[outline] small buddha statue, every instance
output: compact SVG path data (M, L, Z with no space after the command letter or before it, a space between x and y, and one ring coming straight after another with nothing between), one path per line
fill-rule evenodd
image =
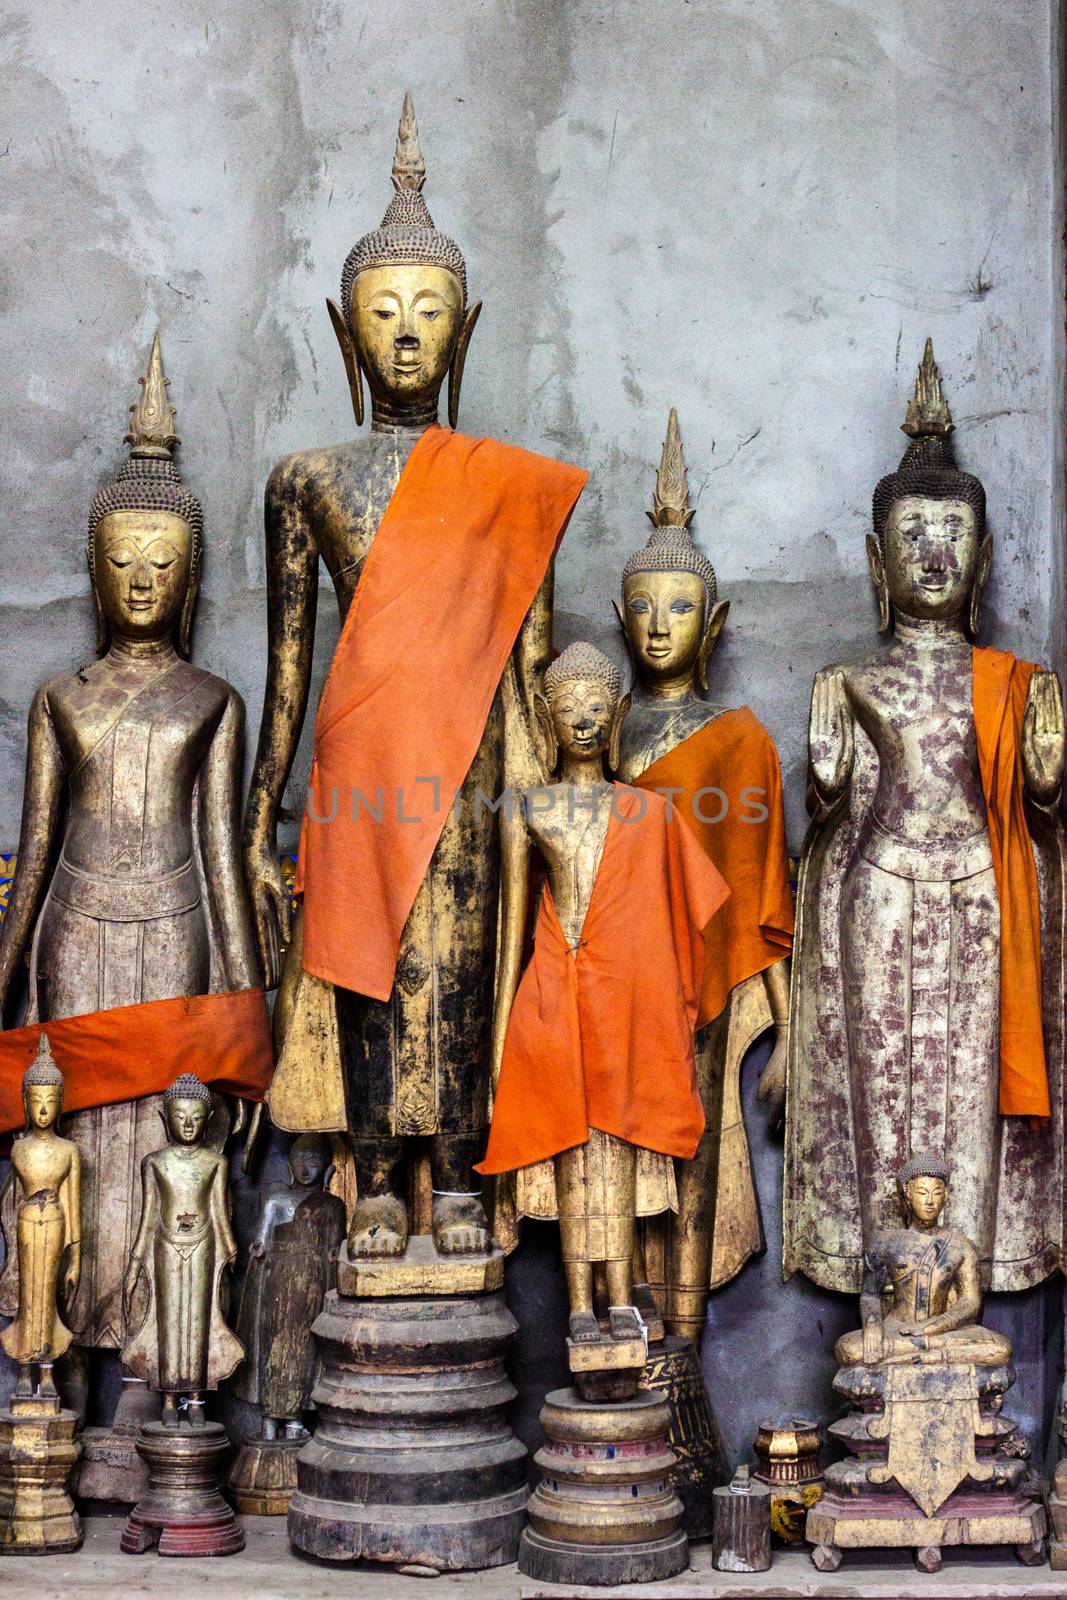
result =
M331 1171L329 1148L323 1136L307 1134L295 1138L289 1153L290 1183L272 1185L263 1196L255 1235L249 1247L249 1260L237 1323L237 1335L246 1352L246 1360L231 1383L233 1393L262 1409L261 1438L266 1442L307 1438L302 1418L309 1408L318 1359L310 1328L334 1282L337 1253L345 1232L344 1202L324 1188Z
M576 1346L603 1338L594 1307L594 1267L606 1272L609 1339L627 1342L642 1332L633 1292L635 1216L663 1211L674 1203L672 1157L692 1158L705 1120L693 1066L693 1034L704 955L703 931L728 892L719 873L660 795L625 788L606 779L604 767L616 768L626 701L620 699L619 671L596 647L571 644L547 670L536 703L546 771L557 775L553 784L508 795L502 814L504 873L501 960L494 1025L495 1103L483 1173L517 1172L551 1160L570 1306L570 1338ZM530 855L535 847L547 873L530 965L520 979L528 901ZM639 1152L646 1161L639 1194Z
M101 659L50 680L37 691L29 716L27 770L17 869L0 935L0 1008L29 941L32 945L27 1022L49 1021L160 1000L248 989L258 982L252 926L241 872L238 815L244 716L242 699L228 683L187 661L201 568L203 515L201 503L182 482L172 455L178 442L157 333L127 434L131 452L115 480L95 494L89 514L87 552ZM76 1349L119 1349L127 1340L121 1289L140 1210L137 1175L142 1158L162 1140L157 1093L72 1113L66 1124L82 1162L84 1270L68 1315ZM144 1412L143 1391L125 1384L115 1425L132 1427Z
M59 1403L53 1379L53 1363L68 1350L72 1337L56 1306L61 1270L63 1295L67 1305L75 1300L81 1269L80 1211L81 1165L78 1147L57 1133L57 1122L62 1109L64 1080L52 1057L47 1035L41 1034L36 1058L23 1076L22 1091L27 1130L13 1145L11 1180L19 1191L14 1237L7 1237L8 1262L17 1261L18 1301L14 1319L0 1336L0 1346L20 1368L14 1396Z
M467 349L481 308L468 299L467 268L458 244L435 226L423 193L427 171L411 97L405 95L392 171L393 196L379 226L358 240L342 267L340 305L327 303L348 376L357 426L369 391L370 433L341 444L298 451L273 468L265 494L268 654L264 710L245 823L245 858L263 967L270 986L282 981L274 1018L279 1058L268 1101L275 1124L290 1131L347 1131L352 1137L357 1194L347 1242L351 1257L400 1257L408 1247L408 1189L428 1202L419 1220L442 1255L486 1255L490 1228L471 1166L483 1148L488 1121L490 1035L497 927L499 844L495 813L480 797L499 795L526 740L536 674L550 656L552 557L586 476L575 469L494 441L455 433ZM288 905L279 867L276 829L311 690L320 560L334 587L343 628L320 701L296 887L301 904L288 946ZM448 692L427 691L426 660ZM439 403L448 378L447 428L438 425Z
M980 1326L981 1294L978 1253L973 1243L956 1230L938 1225L948 1197L951 1173L948 1162L928 1151L911 1158L896 1176L905 1226L874 1235L866 1254L864 1283L860 1306L863 1328L840 1337L834 1349L839 1366L952 1363L997 1366L1010 1362L1012 1345L1004 1336Z
M835 1291L859 1292L869 1243L895 1221L895 1174L917 1149L942 1149L956 1176L946 1202L946 1226L975 1245L982 1287L1018 1291L1040 1282L1061 1265L1063 1238L1061 1075L1064 839L1058 808L1065 758L1064 714L1058 677L1004 651L976 647L981 595L993 559L983 484L954 461L951 416L929 340L902 428L911 439L899 466L875 488L868 556L886 642L858 660L828 665L814 679L809 734L811 822L801 862L791 1004L784 1204L784 1265Z
M122 1353L124 1366L163 1395L163 1425L177 1427L179 1401L185 1401L189 1426L205 1425L205 1393L231 1374L244 1355L243 1347L224 1322L222 1291L224 1272L235 1258L237 1248L230 1222L226 1156L205 1145L205 1135L212 1109L211 1091L193 1074L182 1074L163 1095L163 1116L169 1145L145 1156L141 1164L141 1217L124 1283L124 1303L128 1320L141 1276L147 1285L147 1311Z
M741 1106L740 1077L744 1053L759 1036L773 1027L776 1041L758 1090L780 1118L784 1090L793 912L778 756L767 730L746 706L730 708L707 699L708 666L730 609L719 593L714 565L696 545L677 411L671 410L657 475L649 540L624 563L619 611L635 675L632 705L621 730L619 779L670 795L685 823L732 888L730 898L708 926L695 1060L707 1122L694 1159L678 1170L678 1212L644 1225L644 1267L649 1279L662 1286L667 1329L700 1342L709 1290L731 1279L761 1243L762 1233Z

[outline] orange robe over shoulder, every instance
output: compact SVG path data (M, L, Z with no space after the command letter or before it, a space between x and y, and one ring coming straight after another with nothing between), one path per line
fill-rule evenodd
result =
M1005 1115L1050 1116L1050 1103L1042 1024L1042 993L1039 892L1033 849L1025 813L1021 739L1029 682L1037 667L1006 652L976 647L972 652L972 696L981 780L985 799L1000 913L1000 1056L999 1111Z
M698 1016L698 1027L720 1016L734 987L791 954L795 920L784 825L780 765L771 736L747 706L717 715L644 771L634 784L642 789L659 791L678 812L730 888L730 898L704 931L705 958Z
M72 1112L163 1093L181 1073L194 1073L216 1091L259 1101L270 1083L273 1067L271 1028L262 988L146 1002L35 1024L0 1033L0 1135L22 1127L21 1077L33 1060L40 1034L47 1034L56 1063L64 1076L64 1113Z
M534 954L520 982L510 1018L486 1156L477 1171L495 1174L521 1168L587 1141L591 1127L662 1155L691 1158L705 1125L694 1068L694 1035L703 969L705 927L730 893L720 874L660 796L616 784L610 821L577 952L571 954L546 884L536 925Z
M477 439L434 426L419 438L402 472L372 543L334 655L317 714L313 763L296 886L304 898L303 969L328 982L385 1001L392 990L401 935L453 802L478 749L509 654L587 478L585 471L488 439Z

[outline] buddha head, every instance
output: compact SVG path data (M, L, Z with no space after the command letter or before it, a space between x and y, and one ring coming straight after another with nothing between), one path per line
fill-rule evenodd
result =
M481 307L467 305L466 265L454 240L436 229L422 193L426 172L411 95L405 94L392 170L394 194L378 229L363 236L348 255L342 271L340 307L330 300L327 305L346 367L357 424L364 418L363 377L367 380L376 419L415 426L436 421L439 392L447 374L449 381L448 414L450 427L456 424L463 370L468 344Z
M873 533L867 540L869 565L878 596L882 632L891 628L894 611L921 620L962 618L972 637L977 632L981 592L989 573L993 543L985 530L985 494L981 481L956 467L950 437L954 427L942 390L931 341L927 339L913 395L902 427L911 439L897 471L880 480L873 497Z
M620 730L629 704L628 698L620 700L620 676L617 668L603 652L589 643L579 642L569 645L544 672L543 692L533 696L543 759L547 772L555 773L563 756L575 761L595 761L602 768L605 755L610 771L618 766Z
M927 1229L935 1226L946 1204L951 1169L943 1158L929 1151L914 1155L897 1174L897 1182L906 1222Z
M294 1140L289 1150L289 1165L293 1180L298 1186L308 1188L321 1188L330 1166L330 1153L326 1140L320 1135L311 1133L301 1135Z
M114 638L135 644L172 639L181 654L189 655L192 618L199 586L203 525L202 503L182 483L172 455L179 440L173 429L175 411L169 402L157 331L138 400L131 407L131 426L123 441L131 445L130 455L113 482L95 494L89 514L87 553L96 613L98 654L106 651Z
M190 1146L201 1143L212 1112L211 1090L194 1074L184 1073L173 1082L164 1094L163 1114L169 1140L172 1144Z
M42 1033L39 1038L35 1059L23 1075L22 1094L27 1130L38 1131L54 1127L61 1112L64 1092L64 1079L53 1058L47 1034Z
M623 569L621 605L615 603L637 678L646 690L659 694L682 693L707 689L707 663L728 614L729 602L718 600L716 575L711 561L696 547L689 530L696 511L689 506L687 480L676 410L671 410L657 476L652 510L647 513L653 530L645 546L630 556Z

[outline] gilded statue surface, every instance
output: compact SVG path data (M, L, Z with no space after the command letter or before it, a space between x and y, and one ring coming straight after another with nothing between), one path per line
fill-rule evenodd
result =
M824 1287L858 1291L868 1242L890 1224L895 1213L894 1174L915 1149L942 1148L954 1171L946 1223L975 1244L982 1284L1016 1290L1040 1281L1059 1265L1062 1243L1063 832L1057 809L1064 764L1063 708L1058 678L1004 652L971 647L992 552L982 484L956 466L950 443L952 424L929 342L904 427L912 439L898 470L877 485L868 555L888 643L862 660L828 666L814 680L809 737L811 823L802 858L791 1023L785 1195L785 1271L801 1270Z
M323 1137L307 1133L295 1139L289 1153L290 1183L272 1185L263 1196L255 1236L251 1244L236 1330L247 1356L231 1383L232 1392L263 1409L261 1438L306 1438L301 1416L308 1411L319 1358L310 1330L336 1277L336 1256L345 1232L345 1208L340 1198L323 1190L331 1169L328 1145Z
M448 377L448 421L455 427L466 351L481 305L468 303L465 262L456 244L435 228L421 192L426 172L410 97L405 98L393 168L394 197L379 229L359 241L344 264L341 306L328 304L348 374L357 422L363 422L365 385L370 395L370 433L339 445L297 452L276 465L266 488L266 525L269 649L264 709L245 825L245 852L262 960L269 984L281 982L274 1023L280 1058L269 1100L274 1121L290 1131L347 1129L352 1137L358 1194L347 1244L352 1256L403 1254L408 1238L407 1168L414 1138L428 1141L434 1242L442 1253L486 1252L490 1234L471 1166L483 1150L488 1119L489 1058L500 850L495 814L476 799L501 793L510 739L506 703L520 711L550 646L551 565L518 631L507 672L477 731L476 748L443 825L403 928L391 992L382 999L317 977L308 966L307 914L299 910L283 963L288 918L276 847L278 815L308 703L321 560L334 585L345 643L350 612L356 642L367 623L364 573L382 568L380 528L415 449L436 441L440 390ZM410 590L391 616L395 659L420 647L408 628L424 598ZM467 571L457 592L436 592L427 599L437 613L467 606L477 572ZM358 917L350 906L337 906L338 918ZM373 692L390 691L387 669ZM433 768L415 782L431 784Z
M62 1108L64 1081L53 1060L46 1035L41 1036L36 1058L22 1078L27 1131L13 1145L11 1183L19 1191L13 1236L6 1237L8 1263L17 1265L17 1305L13 1320L0 1336L3 1351L20 1367L14 1397L57 1401L52 1364L69 1349L72 1334L63 1321L56 1301L62 1279L62 1294L67 1304L75 1300L81 1269L80 1208L81 1170L78 1146L58 1134L56 1125Z
M760 1098L772 1097L779 1116L787 1055L788 965L793 919L777 754L767 732L746 707L731 709L707 699L709 662L728 614L730 601L720 598L713 564L693 543L692 520L677 414L672 410L659 468L648 543L629 558L623 570L620 615L635 675L631 708L622 727L618 776L668 794L735 892L711 926L704 1000L696 1042L696 1069L706 1116L706 1130L693 1160L678 1167L678 1214L644 1229L644 1271L659 1292L669 1330L700 1340L709 1291L732 1278L761 1243L762 1234L740 1097L741 1063L750 1043L773 1027L775 1046L761 1081Z
M5 999L24 947L32 934L28 1021L57 1019L143 1002L252 986L257 980L255 950L239 855L239 795L244 710L233 687L186 660L200 573L203 517L200 501L182 484L172 458L177 441L157 334L129 429L130 455L114 482L97 493L90 512L87 553L98 622L99 660L43 684L30 711L25 792L16 876L0 937L0 1002ZM120 1290L139 1216L137 1173L143 1156L160 1144L159 1095L73 1113L66 1127L81 1156L84 1268L68 1319L77 1346L120 1348L127 1338Z
M177 1427L179 1398L185 1400L189 1425L204 1425L204 1394L233 1372L245 1351L225 1322L221 1282L238 1249L230 1222L226 1156L204 1144L212 1109L211 1091L192 1074L182 1074L162 1097L168 1146L145 1155L141 1164L142 1212L123 1287L126 1316L131 1321L142 1277L147 1289L145 1315L122 1352L124 1364L132 1374L163 1394L163 1425Z

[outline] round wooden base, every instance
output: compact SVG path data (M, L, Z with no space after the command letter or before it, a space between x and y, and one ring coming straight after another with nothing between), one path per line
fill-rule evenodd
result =
M67 1489L68 1478L82 1448L74 1436L75 1412L55 1407L34 1415L31 1401L14 1402L19 1409L0 1412L0 1552L4 1555L34 1555L66 1553L79 1549L83 1539L82 1525Z
M515 1393L503 1365L516 1326L500 1290L486 1293L354 1299L331 1292L313 1330L324 1366L313 1396L318 1416L316 1432L297 1457L297 1487L288 1512L289 1537L297 1549L320 1559L350 1561L360 1559L446 1571L498 1566L515 1561L526 1508L525 1449L510 1430L505 1411Z
M240 1447L226 1480L225 1493L239 1513L250 1515L286 1515L297 1484L296 1458L308 1440L280 1438L271 1441L256 1437L245 1441Z
M244 1549L244 1535L231 1507L219 1493L219 1475L230 1446L225 1429L215 1422L199 1427L168 1427L158 1422L145 1425L137 1439L137 1449L149 1469L149 1490L132 1510L122 1534L121 1549L127 1553L142 1554L156 1544L160 1556L223 1556Z
M641 1388L630 1400L592 1404L582 1400L574 1388L549 1393L539 1419L547 1440L535 1458L542 1475L528 1505L530 1524L522 1538L518 1559L519 1571L542 1582L612 1585L659 1580L679 1573L688 1566L688 1542L681 1524L683 1506L671 1483L675 1457L667 1441L671 1412L664 1398Z

